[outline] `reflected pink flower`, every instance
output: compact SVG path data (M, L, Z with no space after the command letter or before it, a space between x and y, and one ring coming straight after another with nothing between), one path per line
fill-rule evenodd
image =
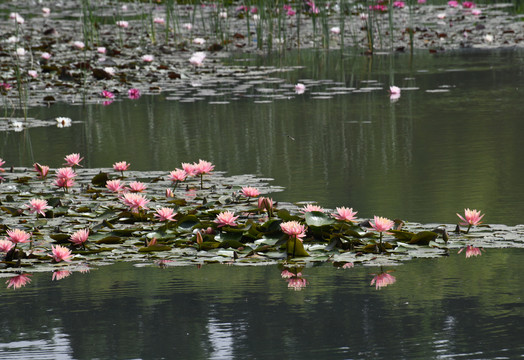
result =
M142 61L147 62L152 62L154 60L154 56L149 54L148 54L141 56Z
M388 219L383 217L374 216L374 222L369 222L372 227L372 228L381 233L390 230L394 225L394 221Z
M136 88L132 88L128 90L128 98L134 100L139 99L141 96L140 90Z
M53 246L52 244L52 256L54 261L57 262L65 261L66 262L70 262L71 260L72 255L71 254L71 250L59 245Z
M457 216L463 221L459 225L468 226L468 229L466 233L468 233L471 227L472 226L476 226L482 223L481 219L483 218L484 214L482 216L480 211L475 209L471 210L469 208L465 209L465 217L463 217L459 214L457 212Z
M14 244L10 241L6 239L2 239L4 240L0 240L0 252L6 253L13 248Z
M34 163L33 166L35 170L38 174L37 176L42 179L44 179L47 177L50 167L45 165L41 165L38 163Z
M347 269L352 268L354 267L354 263L350 262L345 263L342 267L342 269Z
M55 270L57 271L53 271L52 277L52 281L57 281L67 277L71 275L72 273L71 271L67 270Z
M19 243L28 243L32 233L28 233L23 230L17 229L13 229L11 230L7 230L7 236L6 240L8 240L15 244L15 245Z
M80 50L85 48L85 44L81 41L74 41L73 43L73 47L78 48L76 49L80 49Z
M257 188L253 187L243 187L241 191L242 191L242 194L246 197L256 197L260 195L260 191Z
M12 287L14 289L18 289L30 283L31 281L31 277L30 279L31 274L21 274L11 278L6 281L7 287L8 288Z
M342 207L337 207L336 209L337 213L332 213L332 216L336 219L342 221L347 221L351 222L355 220L356 218L357 211L353 211L353 209L352 208Z
M420 4L425 4L427 0L417 0L417 3Z
M80 163L83 159L84 158L79 156L81 155L78 153L73 153L71 154L66 156L64 159L66 162L65 166L66 165L70 167L79 166L81 166Z
M77 231L71 235L70 240L72 243L78 246L80 245L84 245L88 238L90 230L88 229L82 229Z
M396 282L396 278L392 275L388 273L382 273L380 274L375 276L372 280L370 284L371 285L375 284L377 290L383 287L385 287Z
M101 95L101 97L108 99L114 99L115 95L111 92L106 90L103 90L100 95Z
M147 189L147 185L142 182L134 181L130 183L129 184L130 191L135 192L142 192L146 190Z
M295 86L295 90L296 94L302 94L304 93L306 89L305 85L301 83L297 83Z
M34 198L29 201L29 202L30 203L25 206L29 209L30 213L35 213L40 214L45 217L45 212L47 209L51 209L51 208L48 204L47 200L43 199L38 199Z
M117 193L121 192L125 190L125 186L123 185L119 179L115 179L117 180L110 180L106 182L106 188L107 188L112 192Z
M185 170L176 168L176 169L170 172L169 178L172 182L183 181L186 179L187 175L186 171Z
M289 222L284 222L280 224L281 230L292 238L296 238L301 240L302 242L303 240L302 238L306 236L306 229L305 225L301 224L297 221L287 221Z
M304 214L306 214L305 213L314 211L321 212L325 212L326 210L320 206L311 204L307 204L299 211Z
M281 277L285 279L291 278L295 276L297 276L298 275L286 269L281 272ZM298 276L300 276L299 274Z
M474 256L481 256L482 254L482 249L471 245L468 245L464 248L462 248L456 253L459 254L465 249L466 249L465 255L467 259L468 258Z
M162 208L156 210L156 213L153 215L159 219L159 221L174 221L173 217L178 213L174 213L174 209L166 207L162 207Z
M307 280L303 278L297 277L294 277L287 279L288 284L288 288L290 288L296 291L299 291L303 289L307 286Z
M235 220L240 216L234 216L234 212L227 211L223 211L217 215L217 218L213 221L218 224L218 227L222 227L227 225L230 226L238 226L236 225Z
M128 28L129 24L128 21L120 20L115 22L118 27L124 28Z
M183 163L181 164L184 171L186 172L187 176L195 176L196 174L196 169L195 164L187 163Z
M121 201L127 206L128 206L133 213L136 213L143 209L148 209L146 206L149 202L150 201L140 194L134 193L125 193L121 199Z

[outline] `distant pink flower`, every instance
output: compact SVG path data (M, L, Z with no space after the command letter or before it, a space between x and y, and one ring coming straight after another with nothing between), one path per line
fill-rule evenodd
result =
M195 38L193 41L194 44L201 45L205 44L206 40L205 42L205 39L201 38ZM204 56L205 58L205 55Z
M181 164L184 171L186 172L187 176L194 176L196 175L196 171L195 164L187 163L183 163Z
M42 10L43 15L46 16L50 14L51 12L50 8L46 7L43 7Z
M80 49L80 50L85 48L85 44L81 41L74 41L73 44L74 47L78 49Z
M295 86L295 92L298 94L302 94L304 93L306 89L305 85L301 83L297 83Z
M162 207L162 208L156 210L156 213L153 215L159 219L159 221L174 221L173 217L177 214L175 212L174 214L174 209L166 207Z
M471 11L472 15L477 16L478 16L483 12L479 9L472 9Z
M127 193L122 196L121 201L127 206L128 206L133 213L137 213L141 210L144 209L148 209L146 206L149 202L150 201L140 194L134 193Z
M110 180L106 182L106 188L107 188L112 192L118 193L123 191L125 188L125 187L118 178L114 180Z
M130 191L135 192L142 192L146 190L147 189L147 185L142 182L134 181L130 183L129 182L129 187Z
M147 62L152 62L154 60L154 56L152 55L146 54L141 57L142 61Z
M31 281L31 277L30 279L31 274L19 274L19 275L12 277L6 281L7 287L8 288L12 287L13 289L17 289L22 287L30 283Z
M381 273L383 274L376 275L372 280L370 284L371 285L375 284L377 290L383 287L385 287L396 282L396 278L392 275L388 273Z
M33 78L37 78L38 76L38 72L34 70L28 70L28 75Z
M18 229L14 229L12 230L7 230L7 236L6 240L8 240L15 244L22 243L28 243L31 236L31 233L28 233L23 230Z
M57 187L59 188L63 188L66 191L70 188L74 186L74 182L75 183L73 178L67 179L69 178L56 178L53 184Z
M462 3L462 7L468 9L476 7L474 6L476 5L472 2L468 1L463 1Z
M316 6L314 1L306 1L306 3L309 7L309 12L313 14L319 14L320 11L318 7Z
M213 170L215 166L210 162L203 160L200 159L198 163L194 164L195 173L196 175L207 174L213 171Z
M241 191L242 191L242 194L246 197L256 197L260 195L260 193L258 189L254 187L243 187Z
M181 26L185 29L189 31L191 31L193 26L192 25L191 23L185 23Z
M465 255L467 259L468 258L474 256L480 256L482 255L481 248L475 247L471 245L468 245L464 248L461 248L458 252L459 255L464 249L466 249Z
M448 0L448 6L455 8L458 7L458 1L454 0L450 0L449 2Z
M302 241L306 234L306 229L305 225L301 224L297 221L287 221L289 222L284 222L280 224L281 230L292 238L296 238L301 240Z
M340 27L336 26L338 27L332 27L330 30L331 33L335 35L339 35L341 31Z
M65 261L66 262L70 262L71 260L72 255L71 254L71 250L70 250L65 247L59 245L53 246L52 244L52 256L54 261L57 262Z
M374 216L374 221L369 224L377 231L381 233L389 230L393 228L394 224L394 221L388 219L383 217Z
M389 91L391 95L398 95L396 94L400 95L401 91L401 89L399 87L395 86L390 86Z
M136 88L132 88L128 90L128 98L134 100L139 99L141 96L140 90Z
M217 218L213 221L218 224L218 227L222 227L227 225L230 226L238 226L236 225L235 220L240 216L234 216L234 212L227 211L223 211L217 215Z
M0 158L0 172L5 172L5 169L1 168L1 165L2 167L5 163L5 162L4 160Z
M437 16L437 18L442 20L445 19L446 15L445 13L438 13Z
M104 47L98 47L97 50L98 53L102 54L106 54L106 48Z
M353 208L341 207L337 207L336 210L337 212L332 214L333 217L338 220L343 221L347 221L351 222L355 220L357 212L352 209Z
M88 229L82 229L77 231L71 235L70 240L73 244L78 245L83 245L88 239L89 234L90 230Z
M130 165L130 164L125 161L121 161L123 162L117 162L113 164L113 169L122 173L122 177L123 176L123 172L129 169Z
M153 22L157 24L164 25L165 23L165 19L160 17L155 17L153 20Z
M404 1L394 1L393 3L393 7L401 9L405 7L405 5Z
M309 204L305 205L304 206L300 211L300 212L304 214L306 214L304 213L315 211L319 212L323 212L327 211L323 208L317 205Z
M38 164L40 163L34 163L33 166L38 175L39 178L44 179L47 177L49 170L49 166L43 165Z
M190 64L191 64L198 67L203 65L203 61L205 60L206 56L207 55L203 52L197 52L193 54L189 60Z
M60 188L64 188L66 190L74 185L74 179L77 175L71 167L67 167L63 168L59 168L57 171L56 175L57 179L55 180L54 185Z
M119 27L124 28L128 28L129 24L128 21L120 20L121 21L116 21L116 25Z
M102 97L106 99L114 99L115 95L111 92L106 90L103 90L100 95Z
M14 244L10 241L6 239L2 239L4 240L0 240L0 252L6 253L13 248Z
M52 277L52 281L57 281L72 275L72 272L68 270L55 270L57 271L53 271Z
M83 159L84 158L79 156L81 155L78 153L73 153L71 154L66 156L64 159L66 162L65 166L66 165L70 167L79 166L81 166L80 163Z
M176 169L170 172L169 178L172 182L183 181L186 179L187 175L186 171L185 170L176 168L178 169Z
M417 0L417 3L420 4L425 4L427 0Z
M28 205L27 206L27 207L31 213L35 213L40 214L45 217L45 212L47 209L51 209L51 208L48 204L47 200L34 198L30 200Z

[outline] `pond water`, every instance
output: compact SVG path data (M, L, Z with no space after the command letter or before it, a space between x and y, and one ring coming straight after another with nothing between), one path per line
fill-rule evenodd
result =
M524 270L524 251L520 249L490 249L481 256L467 259L463 253L435 259L417 259L394 268L382 269L357 265L350 269L337 269L329 265L301 269L307 285L295 292L281 276L281 269L275 266L247 267L208 265L201 267L135 267L128 263L101 267L86 274L77 273L58 281L53 281L51 273L34 273L30 284L16 290L1 288L0 329L0 358L5 359L245 359L494 359L516 359L524 356L522 337L524 330L524 290L521 284L521 275ZM379 290L369 284L373 276L382 270L391 270L396 282Z
M377 215L420 222L456 223L456 213L467 207L482 209L487 223L521 224L524 211L524 190L520 180L524 175L521 153L521 135L524 131L524 120L520 110L524 79L524 58L522 52L509 50L493 51L466 50L438 54L421 53L412 58L408 54L380 55L370 58L351 53L307 51L262 57L249 56L229 61L241 70L250 65L251 71L273 67L279 70L268 75L238 75L205 83L194 83L154 96L144 96L138 101L116 101L109 106L56 104L48 108L30 109L29 117L49 121L58 116L71 117L74 123L70 128L44 127L0 133L0 152L11 166L31 166L34 161L53 166L61 166L65 154L81 152L87 167L107 167L116 161L127 160L134 170L172 170L183 162L192 162L201 158L214 162L217 168L231 175L249 173L276 179L274 184L284 186L286 191L274 195L276 199L290 201L316 201L323 207L349 206L357 210L362 218ZM403 88L400 100L390 102L387 90L393 84ZM307 92L302 95L293 94L293 85L300 81L307 85Z

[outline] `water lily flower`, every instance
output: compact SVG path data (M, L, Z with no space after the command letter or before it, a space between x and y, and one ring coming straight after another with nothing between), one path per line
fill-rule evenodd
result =
M124 28L128 28L129 24L128 21L120 20L115 22L118 27Z
M16 50L16 54L21 57L25 56L26 52L27 51L23 48L19 47Z
M187 174L185 170L176 168L175 170L171 171L169 177L172 182L177 182L186 180Z
M484 37L484 38L486 41L487 42L492 42L494 38L493 39L493 35L489 34L486 34Z
M395 86L390 86L389 91L391 95L398 94L400 94L401 93L401 89L399 87Z
M305 237L306 233L306 229L305 225L301 224L297 221L288 221L280 224L281 230L292 238L295 238L300 240L303 241L302 237Z
M73 47L77 48L77 49L81 50L85 48L85 46L84 42L80 41L74 41L73 43Z
M335 35L339 35L341 31L340 27L336 26L338 27L332 27L330 30L331 33Z
M68 155L64 158L66 162L65 166L66 165L70 167L79 166L81 166L79 162L83 160L83 158L82 156L81 158L79 153L73 153Z
M191 23L186 23L182 24L182 27L187 30L190 31L192 30L193 26Z
M117 193L121 192L125 190L125 187L118 178L114 180L110 180L106 182L106 188L107 188L112 192Z
M449 6L453 8L459 7L458 6L458 1L454 0L450 0L449 2L448 0L448 6Z
M193 41L194 44L201 45L205 44L206 40L203 38L195 38Z
M347 221L351 222L355 220L356 218L357 211L353 211L353 209L352 208L342 207L338 207L336 208L336 212L331 215L336 219L342 221Z
M394 1L393 3L393 7L401 9L405 7L405 5L404 1Z
M281 277L285 279L291 278L295 276L301 276L301 273L296 274L286 269L281 272Z
M320 11L318 7L316 6L314 1L306 1L306 5L307 5L311 14L319 14Z
M115 74L115 69L112 67L104 67L103 69L105 73L111 76L114 76ZM114 95L113 96L114 98Z
M165 191L166 198L172 198L174 197L174 193L172 189L168 188Z
M136 213L143 209L148 209L146 206L149 202L150 201L140 194L134 193L125 193L121 199L121 200L124 204L130 208L131 212Z
M244 196L249 198L250 197L256 197L260 195L260 191L257 188L253 187L243 187L241 191Z
M164 25L165 23L165 19L160 17L155 17L153 20L153 22L157 24Z
M463 221L459 224L464 226L468 226L466 233L469 233L471 226L476 226L482 223L482 221L481 221L484 216L484 214L481 215L481 211L475 209L471 210L468 208L469 209L465 209L465 217L463 217L459 214L457 212L457 216Z
M24 24L25 20L24 19L19 13L15 12L11 12L9 16L9 18L15 21L16 23L20 24Z
M182 163L181 165L184 171L186 172L187 176L195 176L196 174L195 164L187 163Z
M473 2L469 1L466 1L462 2L462 7L468 9L475 7L475 4Z
M178 213L174 213L174 209L166 207L162 207L162 208L156 210L156 213L153 215L159 219L159 221L174 221L173 217Z
M141 56L142 61L147 62L152 62L154 60L154 56L149 54L148 54Z
M388 273L382 273L377 275L372 279L372 280L370 284L371 285L375 284L377 290L383 287L385 287L396 282L396 278L392 275Z
M263 211L267 211L269 217L272 217L274 205L273 204L273 199L266 197L260 197L258 200L258 208Z
M190 63L195 66L202 66L204 61L206 57L206 54L203 52L197 52L193 54L189 60Z
M85 246L85 243L88 239L89 234L90 230L88 229L81 229L72 234L69 240L74 244L78 246L81 245Z
M238 226L235 222L235 220L240 216L234 216L234 212L228 211L224 211L220 213L219 213L214 221L214 222L218 224L218 227L222 227L227 225L230 226Z
M475 16L478 16L483 12L479 9L472 9L471 12L471 14Z
M43 7L42 10L42 12L44 16L48 16L51 12L50 8L46 7Z
M299 211L304 214L306 214L305 213L314 211L321 212L325 212L326 210L320 206L311 204L306 204L308 205L304 205L304 207Z
M387 231L393 228L395 222L391 220L384 217L379 217L375 215L374 218L374 222L370 222L371 227L375 230L379 232L380 236L380 243L382 243L383 232Z
M48 204L47 200L43 199L38 199L34 198L29 201L29 204L26 205L30 212L31 213L41 214L43 216L45 216L45 212L47 209L51 209L51 208Z
M123 162L117 162L113 164L113 169L121 172L122 176L124 175L123 172L129 169L130 165L130 164L125 161L121 161Z
M136 88L132 88L128 90L128 98L134 100L139 99L141 96L140 90Z
M38 72L34 70L28 70L28 75L33 78L37 78L38 76Z
M1 241L0 239L0 252L6 253L10 251L14 246L14 245L11 241L6 239L2 239Z
M106 54L106 48L104 47L98 47L97 50L98 53L102 54Z
M221 13L220 11L218 15L219 17L219 18L223 19L227 19L228 17L228 15L226 11L221 11Z
M33 166L35 170L38 174L37 176L42 179L44 179L47 177L50 167L45 165L41 165L38 163L34 163Z
M74 179L77 175L71 167L65 167L67 168L62 168L58 169L56 174L57 178L53 184L59 188L63 188L65 192L66 191L74 185Z
M70 118L66 117L58 117L55 119L57 123L57 127L61 128L63 127L67 127L71 126L72 122L72 121Z
M15 244L15 245L19 243L28 243L32 233L28 233L23 230L17 229L16 228L11 230L7 230L7 236L6 240L8 240Z
M426 0L417 0L417 3L420 4L425 4L426 2Z
M438 13L437 16L437 18L441 20L445 19L446 15L446 13Z
M145 183L137 181L134 181L130 183L129 184L130 191L135 192L142 192L146 190L147 189L147 185Z
M112 92L105 90L104 89L101 93L101 96L104 98L109 99L113 99L115 96Z
M17 289L22 287L30 283L31 281L31 277L30 279L31 274L20 274L13 277L12 277L6 281L7 287L8 288L12 287L13 289Z
M52 256L54 261L58 263L62 261L69 262L71 261L72 254L71 256L71 250L59 245L53 246L52 244Z
M304 93L306 89L305 85L301 83L297 83L295 86L295 90L296 94L302 94Z
M72 272L68 270L54 270L52 276L52 281L57 281L72 275Z

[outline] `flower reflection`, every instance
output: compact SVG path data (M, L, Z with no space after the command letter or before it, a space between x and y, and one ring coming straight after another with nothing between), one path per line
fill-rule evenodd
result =
M375 275L370 284L370 285L374 285L375 284L377 290L387 286L396 282L396 278L393 275L389 274L389 270L385 272L381 272L380 274L373 274L371 275Z
M290 269L284 269L281 273L281 277L286 280L288 284L288 288L292 289L296 291L300 291L301 290L307 286L308 282L303 276L301 272L301 268L294 268Z
M72 272L68 270L57 270L53 272L52 277L52 281L56 280L60 280L69 276L73 273Z
M31 282L31 277L30 279L31 274L20 274L11 278L6 281L7 287L8 288L12 287L13 289L17 289L22 287L26 285Z
M478 256L482 255L482 251L486 251L482 248L475 247L471 245L467 245L465 248L461 248L458 252L459 255L464 249L466 250L465 253L466 258L468 258L474 256Z

